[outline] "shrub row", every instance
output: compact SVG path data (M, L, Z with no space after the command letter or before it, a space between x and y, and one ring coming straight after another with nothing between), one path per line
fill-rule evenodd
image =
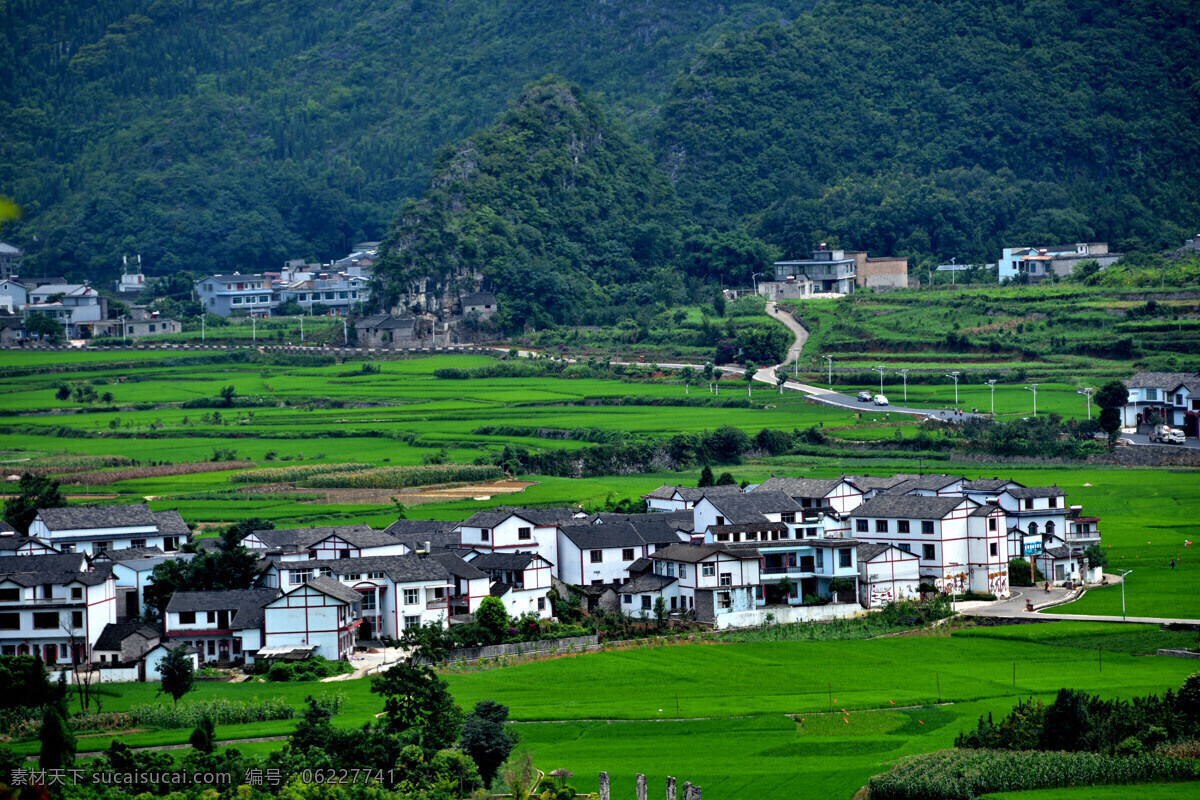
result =
M970 800L984 793L1024 791L1074 786L1110 785L1189 780L1195 778L1195 769L1190 762L1159 755L1111 757L1090 753L1023 751L960 750L940 752L917 757L897 766L891 772L869 779L869 793L872 800Z
M220 462L208 461L129 468L125 469L85 472L70 475L62 482L76 484L87 482L91 486L108 485L120 481L180 475L188 475L208 472L250 468L254 466L254 462L240 461L226 461Z
M304 481L305 486L315 488L368 488L391 489L434 484L499 480L504 477L504 472L499 466L485 465L445 464L397 467L388 467L317 475Z
M216 724L238 724L276 720L291 719L295 714L295 709L283 696L266 700L241 703L222 698L192 702L176 705L152 704L133 706L129 712L138 724L162 728L183 728L194 727L207 716ZM340 707L342 700L339 694L336 706Z
M363 463L344 463L342 464L316 464L275 468L266 468L246 471L230 476L230 482L237 483L268 483L301 481L317 475L332 473L370 469L372 465Z

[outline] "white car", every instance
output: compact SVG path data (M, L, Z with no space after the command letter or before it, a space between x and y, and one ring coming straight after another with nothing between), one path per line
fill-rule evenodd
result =
M889 404L887 397L881 394L876 394L873 399L874 404L878 406L888 406Z

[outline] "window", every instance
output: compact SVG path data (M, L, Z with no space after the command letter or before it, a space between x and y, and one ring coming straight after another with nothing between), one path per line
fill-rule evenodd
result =
M1028 498L1024 500L1024 510L1033 510L1034 506L1034 502L1032 498Z
M105 542L95 542L93 548L95 553L98 554L107 552L109 548L109 543Z
M715 575L715 565L711 564L702 564L702 577L711 577Z
M1048 521L1045 526L1045 531L1046 535L1051 536L1055 534L1056 527L1054 521Z
M537 599L537 607L539 611L545 610L545 597L541 597Z
M307 558L310 560L316 560L318 556L316 550L310 549L307 554Z
M518 539L523 541L527 541L532 539L532 529L529 527L519 527L518 530Z
M860 519L856 521L856 532L861 533L869 533L869 525L868 520Z
M781 512L781 522L786 523L795 523L795 512Z
M842 548L838 550L839 564L839 568L848 568L852 566L852 550L849 548Z
M907 520L898 520L897 523L897 532L905 534L910 533L910 522Z
M15 602L20 600L20 590L15 588L7 588L5 589L0 589L0 602Z
M1031 522L1028 526L1027 531L1030 536L1034 536L1038 535L1039 531L1037 523Z
M876 533L889 533L889 525L887 520L876 520L875 527Z
M927 544L923 545L922 558L925 560L933 560L935 557L935 549L934 545Z
M312 569L301 569L299 570L290 570L290 582L293 584L303 584L312 578Z
M207 645L208 656L215 656L216 652L216 640L208 640Z
M623 604L632 604L632 595L628 594L623 594Z
M603 550L590 550L590 563L602 563L603 559Z
M717 595L717 605L718 609L726 610L731 609L731 593L727 592L719 592Z
M809 527L805 529L805 538L813 538L817 536L818 532L818 527Z
M722 586L730 586L732 583L732 577L731 573L721 572L719 580L719 584Z
M1159 398L1159 388L1146 388L1145 391L1146 396L1146 400L1151 401L1157 401Z
M374 592L368 592L364 593L360 593L361 605L363 612L376 610L377 606L377 600Z
M908 543L898 544L898 548L902 551L907 553L911 553L911 545L907 544Z
M666 575L669 577L674 577L675 573L675 562L666 562Z
M758 537L758 532L746 532L746 541L757 541Z
M147 546L147 540L143 538L144 539L132 539L130 543L130 548L143 548Z
M164 537L163 551L174 551L178 549L178 537L174 536Z
M934 534L934 522L929 520L923 520L921 524L922 524L922 534Z
M12 645L4 645L0 651L0 654L7 656L16 656L16 647Z
M726 542L730 541L730 534L726 533L717 533L715 539L719 542Z
M664 569L663 562L656 560L654 563L654 573L660 575L664 573Z
M716 516L715 526L716 525L720 526L725 524L725 518L722 516Z
M815 553L815 565L817 569L824 570L824 559L823 557L824 551L818 548Z
M991 557L996 557L998 554L998 547L997 543L991 543L989 547Z
M59 626L59 616L58 612L35 612L33 615L33 628L38 630L57 629Z
M414 615L407 615L403 617L403 626L406 630L408 628L419 627L421 623L420 616Z
M622 550L622 561L632 561L635 559L634 550L633 548L627 548Z
M339 559L349 559L351 556L351 550L344 548L339 551Z
M18 630L20 627L20 614L16 613L5 613L0 615L0 630Z
M385 577L383 572L372 572L366 574L367 580L381 580Z
M231 301L232 304L237 305L241 305L243 301L240 296L234 296Z
M687 566L685 563L681 563L678 565L679 571L679 576L682 580L687 578Z
M78 587L72 587L71 590L71 600L83 600L83 592L82 588Z
M989 518L988 523L988 531L997 531L997 520L993 517L994 518Z
M489 541L490 529L484 528L480 531L481 541Z
M84 621L84 615L82 611L72 611L72 620L71 624L73 629L78 629L83 627Z
M190 625L195 624L196 620L195 612L179 612L179 624L184 625Z
M1057 508L1057 497L1048 497L1048 508Z
M154 333L152 332L156 332L156 324L152 323L150 324L149 325L149 332Z
M207 624L215 624L217 620L216 619L216 613L213 611L207 611L206 616Z
M403 590L403 601L405 605L413 605L418 603L419 597L419 590L414 588L407 588Z
M651 600L650 596L646 595L641 595L641 608L644 610L651 610L652 606Z

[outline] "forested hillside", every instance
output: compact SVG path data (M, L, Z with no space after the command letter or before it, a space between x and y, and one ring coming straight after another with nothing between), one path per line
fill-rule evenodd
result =
M359 240L381 238L407 203L429 185L435 152L491 124L531 83L552 74L582 88L602 115L647 148L679 193L682 216L655 246L654 264L741 285L766 257L805 252L816 240L925 259L994 259L1004 244L1101 238L1124 250L1174 244L1200 220L1200 24L1188 0L879 0L783 0L738 4L652 0L598 3L320 0L0 0L0 193L18 201L25 217L1 233L30 251L26 272L52 271L102 281L116 274L122 253L141 253L150 272L262 269L293 257L329 259Z
M266 0L257 3L232 0L0 0L0 195L10 195L24 208L24 221L2 232L31 252L27 267L101 279L117 273L121 254L140 252L152 274L183 268L199 271L276 267L284 258L341 256L353 241L380 238L407 198L419 194L430 174L433 152L490 122L530 82L555 73L601 94L611 115L636 120L652 113L667 87L702 43L712 43L721 32L749 29L769 20L792 18L811 5L811 0L729 5L708 0L586 3L393 0Z
M730 37L703 53L674 87L661 115L654 142L692 217L723 227L741 225L796 256L821 239L878 253L994 261L1003 245L1104 239L1125 250L1178 244L1200 215L1200 22L1190 0L1031 0L1025 3L997 0L829 0L789 25L772 24Z

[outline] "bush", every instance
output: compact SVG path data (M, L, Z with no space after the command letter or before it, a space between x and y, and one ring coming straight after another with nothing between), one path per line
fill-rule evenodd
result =
M1046 579L1040 570L1035 565L1034 570L1034 577L1032 581L1030 579L1030 562L1022 558L1012 558L1009 563L1009 581L1011 586L1031 586L1042 583Z
M332 661L318 655L299 661L277 661L271 664L266 673L268 680L275 682L292 682L318 680L336 675L353 673L354 669L353 665L348 662L339 660Z

